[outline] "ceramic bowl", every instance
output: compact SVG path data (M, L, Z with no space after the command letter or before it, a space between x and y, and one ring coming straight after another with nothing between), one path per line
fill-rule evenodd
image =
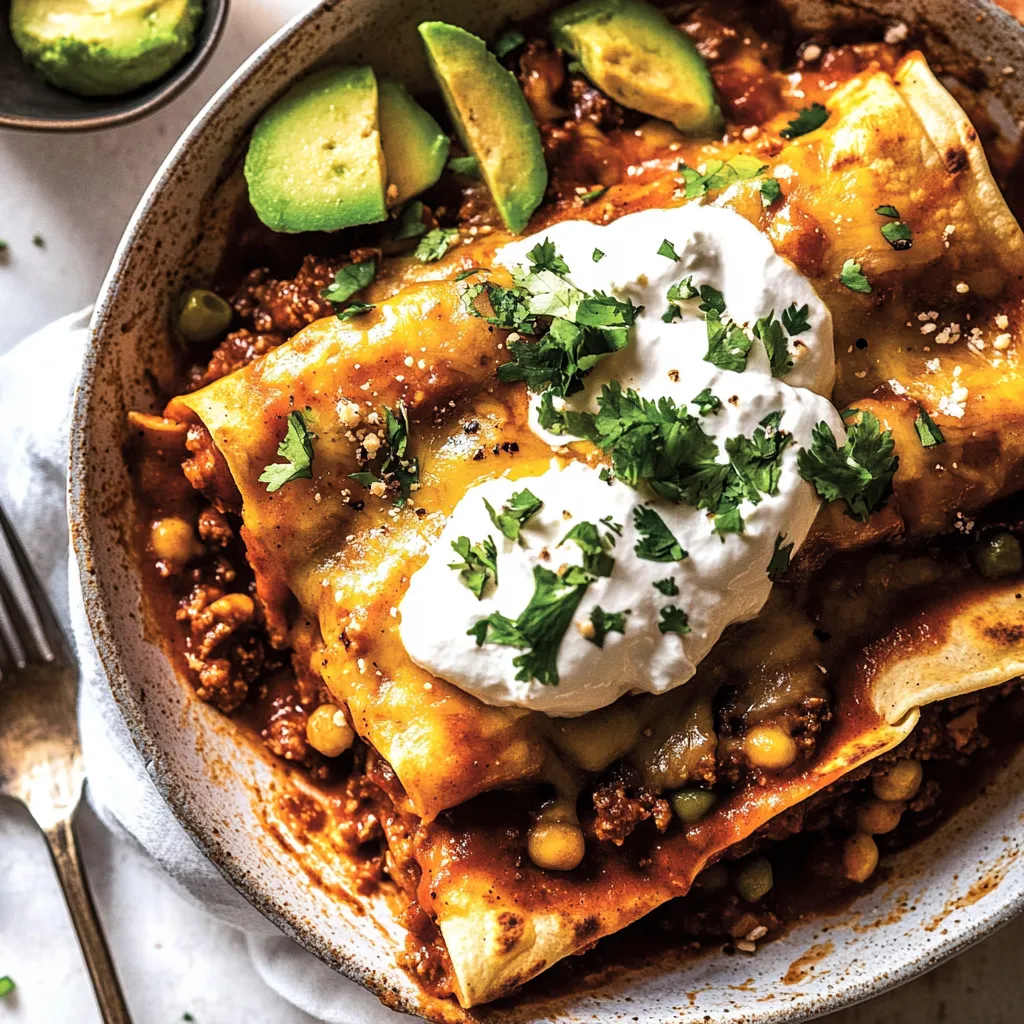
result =
M545 5L536 0L328 0L284 29L241 68L184 134L149 187L125 235L96 305L91 341L75 411L70 480L70 515L86 608L111 688L154 781L194 840L240 891L285 932L339 971L376 992L394 1007L440 1019L509 1023L546 1020L677 1022L685 1020L754 1024L803 1020L879 993L926 970L992 932L1024 907L1024 859L1020 858L1024 812L1024 754L1004 770L984 794L921 844L891 859L880 883L840 914L807 920L751 957L713 954L693 961L668 954L558 993L550 987L466 1015L449 1004L427 1001L395 963L393 942L402 936L384 898L341 899L346 880L330 850L308 837L292 835L273 809L293 782L275 761L193 693L175 673L144 616L139 563L124 539L131 536L131 494L122 452L125 410L156 407L152 381L165 373L170 305L182 285L209 278L224 246L226 217L237 194L237 164L252 120L298 75L327 58L370 63L404 78L413 89L429 84L414 26L425 18L444 17L488 37L509 17L522 17ZM994 123L1009 131L1024 118L1024 75L1001 75L1005 65L1024 69L1024 31L987 0L784 0L802 26L813 28L872 16L919 25L930 49L946 64L953 50L992 79L985 100Z

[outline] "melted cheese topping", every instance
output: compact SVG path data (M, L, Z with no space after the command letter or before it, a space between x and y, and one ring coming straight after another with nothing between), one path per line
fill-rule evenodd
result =
M547 434L533 419L532 426L562 456L540 477L492 480L471 488L458 504L400 605L402 640L413 661L491 704L523 706L553 715L574 716L606 706L628 692L663 692L687 682L727 626L756 616L771 591L767 570L779 537L799 548L821 504L814 491L797 473L797 450L810 444L812 427L824 420L842 444L842 420L827 398L835 376L831 315L810 284L749 222L727 209L693 206L633 214L604 227L585 222L564 222L543 233L503 247L496 262L509 266L526 265L526 253L547 238L569 266L568 281L587 292L600 290L643 307L630 334L630 345L599 363L580 392L565 404L594 412L601 384L615 380L651 400L666 396L698 415L692 399L706 387L723 403L715 414L699 416L702 429L716 440L724 463L726 438L751 437L767 415L782 411L780 428L794 437L782 456L778 493L739 506L746 526L741 534L716 535L709 512L658 498L649 490L601 480L600 466L566 457L566 438ZM475 623L496 611L515 620L534 591L534 568L540 565L557 572L583 561L579 545L562 539L579 522L620 526L621 535L601 526L615 564L610 576L596 578L587 588L557 651L558 685L517 678L520 649L487 641L479 647L471 631ZM695 300L680 303L680 319L664 323L668 289L685 277L723 292L728 316L745 327L774 311L807 305L810 329L788 341L795 366L783 379L773 378L766 349L755 340L743 372L721 370L706 360L707 326ZM488 582L479 601L450 566L461 561L451 545L462 536L477 544L489 536L497 548L498 585ZM635 510L641 505L655 510L687 553L683 560L667 562L639 558ZM497 509L525 487L545 504L525 525L518 542L507 539L491 520L484 499ZM625 613L625 631L608 633L601 648L594 642L591 614L598 605L604 613ZM673 607L686 613L689 633L661 632ZM667 596L654 582L672 579L679 593ZM658 253L667 238L679 259Z

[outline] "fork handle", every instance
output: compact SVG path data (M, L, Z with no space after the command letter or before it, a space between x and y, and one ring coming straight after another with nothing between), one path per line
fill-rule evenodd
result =
M44 830L56 870L92 982L96 998L104 1024L132 1024L124 998L83 872L76 839L70 819L66 819Z

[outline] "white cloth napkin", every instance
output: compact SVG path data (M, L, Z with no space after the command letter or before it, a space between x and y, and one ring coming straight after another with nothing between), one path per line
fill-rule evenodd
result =
M65 497L68 439L74 393L88 335L89 309L56 321L24 341L0 360L0 498L59 613L74 639L82 671L79 718L88 781L87 796L102 820L117 834L141 848L159 864L182 892L212 915L244 931L252 961L264 981L279 994L309 1014L330 1024L390 1024L409 1019L383 1007L369 992L343 978L278 931L226 882L181 828L150 779L110 693L96 654L81 600L73 554L69 563Z

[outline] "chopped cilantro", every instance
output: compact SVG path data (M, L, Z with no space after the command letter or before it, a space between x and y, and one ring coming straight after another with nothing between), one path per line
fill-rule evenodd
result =
M653 586L661 593L666 596L677 596L680 592L673 576L665 579L654 581Z
M658 254L674 261L679 259L678 253L673 245L668 239L664 239L657 251Z
M514 493L498 514L485 498L484 502L491 520L504 536L516 542L520 539L521 530L528 520L539 512L544 505L528 488Z
M533 570L534 591L526 607L514 621L498 611L476 622L467 632L476 639L477 647L487 642L521 648L525 652L512 660L518 671L515 678L520 681L536 680L543 685L558 685L560 680L557 665L558 649L592 578L583 568L572 566L562 577L538 564Z
M3 254L7 252L9 248L9 244L6 240L0 239L0 254Z
M921 444L925 448L933 447L944 443L945 439L941 431L924 408L919 408L919 412L915 420L915 428Z
M731 321L723 320L718 316L709 314L706 319L707 326L708 346L704 359L721 369L739 372L745 370L749 351L752 345L752 341L742 328Z
M531 296L523 289L518 287L508 288L487 282L469 285L462 294L461 299L463 306L470 314L485 319L496 326L506 329L533 333L535 326L527 302ZM491 307L492 315L488 316L478 308L478 298L485 294Z
M321 296L333 304L338 305L345 303L356 293L371 283L376 275L377 264L374 258L359 262L347 264L336 272L333 283L321 290Z
M576 524L559 543L559 547L567 541L573 541L578 545L583 555L583 569L594 577L610 577L614 567L614 559L608 554L607 548L615 542L603 537L595 524L588 521L583 521Z
M500 60L521 46L525 43L525 37L523 33L516 29L506 29L499 36L494 45L494 52Z
M38 248L42 248L45 247L45 240L41 234L35 234L32 238L32 244Z
M336 314L337 319L344 321L366 313L376 308L374 304L368 304L356 301L349 304Z
M912 247L913 241L913 233L911 228L901 221L882 224L880 231L886 241L897 251L904 251Z
M185 1022L195 1022L195 1017L189 1012L187 1011L182 1014L182 1020Z
M705 388L692 400L693 404L698 405L699 415L716 415L720 409L722 404L721 400L716 396L711 393L710 388Z
M592 260L596 263L603 259L606 254L598 248L594 248L592 255Z
M16 985L12 978L8 976L0 977L0 998L8 996L15 990Z
M763 343L770 361L772 376L779 378L784 377L792 370L794 365L782 323L774 317L774 310L767 317L759 318L754 327L754 333Z
M893 205L881 205L875 208L876 214L890 219L899 220L901 219L899 211Z
M766 571L771 582L775 582L782 578L788 571L794 546L792 542L784 545L785 535L779 533L775 541L773 554Z
M637 506L634 510L634 522L639 538L634 549L638 558L658 562L675 562L688 558L687 554L659 514L646 506Z
M782 314L782 321L789 335L793 337L810 330L811 326L808 317L809 305L805 305L797 309L796 303L792 303Z
M703 175L683 162L677 166L685 181L684 198L690 199L702 197L710 191L718 191L736 182L756 178L769 167L756 157L740 154L726 161L715 159L707 161Z
M398 225L394 237L399 240L409 239L419 237L427 232L427 227L423 220L424 214L424 204L417 199L404 206L398 219Z
M667 293L667 297L671 302L687 301L700 295L700 291L693 286L692 276L684 279L671 286Z
M782 192L781 185L778 179L772 177L762 180L760 187L760 194L763 208L768 208L782 196Z
M846 443L840 449L831 428L823 421L813 428L811 448L802 449L798 455L798 468L801 476L813 484L819 496L826 502L844 499L850 516L865 523L872 513L882 508L891 493L893 477L899 464L898 456L893 456L894 444L891 431L882 429L878 417L865 410L849 409L843 418L856 416L856 422L848 426Z
M416 258L422 262L434 262L440 259L446 254L453 243L459 236L458 228L435 228L425 234L418 243L414 254Z
M608 186L598 186L588 191L577 196L584 206L592 203L603 196L608 190Z
M535 270L546 270L558 275L569 274L569 268L562 257L558 254L553 243L548 238L536 245L526 256Z
M447 163L447 168L455 174L470 178L476 179L480 178L478 160L473 156L465 156L461 157L451 157Z
M691 632L688 622L688 617L686 613L674 605L667 605L661 609L658 627L661 634L675 633L681 636Z
M810 106L801 109L796 116L780 134L783 138L792 139L802 136L822 127L828 119L829 113L825 106L819 103L814 103Z
M413 488L419 482L419 466L417 458L407 457L409 437L407 408L399 401L396 415L391 409L385 409L385 439L377 450L375 457L379 467L377 473L366 471L350 474L349 478L369 489L376 483L383 483L387 489L399 492L395 504L402 505L407 500Z
M498 581L496 545L489 535L480 543L472 546L468 537L460 536L457 540L452 542L452 548L462 558L461 562L448 564L450 569L458 570L461 582L480 600L489 579L493 579L495 586Z
M600 648L603 648L605 639L609 632L625 633L626 621L626 612L612 613L605 612L598 604L591 612L590 621L594 630L594 635L586 638Z
M873 289L867 278L862 272L861 265L851 258L845 261L842 268L840 278L841 283L854 292L865 294L871 294Z
M259 482L266 483L268 493L274 493L287 483L299 479L312 479L313 446L312 441L313 435L308 431L302 412L295 411L288 414L285 435L277 448L277 455L287 460L285 463L274 463L266 466L259 478Z

